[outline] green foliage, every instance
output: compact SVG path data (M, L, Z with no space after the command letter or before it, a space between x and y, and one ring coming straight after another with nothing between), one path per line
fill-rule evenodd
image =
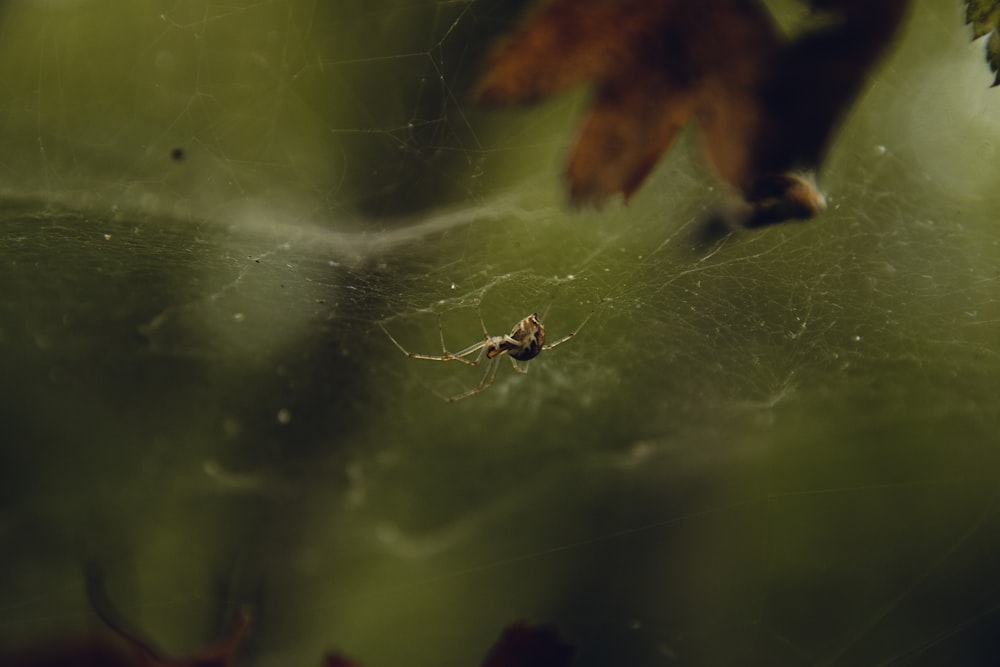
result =
M1000 85L1000 29L1000 0L966 0L966 19L973 27L974 39L989 35L987 43L987 59L993 72L997 73L993 86Z

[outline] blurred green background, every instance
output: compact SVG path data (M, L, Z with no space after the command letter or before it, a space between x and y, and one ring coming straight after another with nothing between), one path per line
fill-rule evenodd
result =
M831 209L816 221L736 234L706 248L692 240L721 197L687 132L630 205L575 212L565 205L558 171L587 98L585 90L530 110L486 111L471 104L469 91L488 41L510 27L524 1L274 0L235 3L50 0L0 5L0 647L10 648L101 629L83 594L82 562L99 563L120 614L169 653L184 654L216 638L241 603L254 605L257 624L241 665L317 665L323 651L338 646L368 666L476 666L503 626L518 619L555 624L578 649L576 665L994 665L1000 658L1000 466L1000 243L1000 95L954 0L919 0L900 39L849 116L821 176ZM380 329L380 323L411 351L438 354L440 330L453 350L482 336L478 310L490 333L504 333L529 312L542 312L552 340L589 319L576 338L532 361L525 377L501 366L495 387L457 404L439 400L477 385L482 369L406 358ZM769 3L786 26L803 19L802 6L792 1Z

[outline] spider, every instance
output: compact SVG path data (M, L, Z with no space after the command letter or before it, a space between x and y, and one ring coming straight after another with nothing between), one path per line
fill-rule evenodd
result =
M545 330L538 313L532 313L516 324L510 334L493 336L489 334L480 312L480 322L483 328L483 339L457 352L449 352L444 344L443 329L439 326L442 355L430 355L411 352L405 349L388 331L381 322L379 325L396 347L410 358L437 361L456 361L472 366L477 366L485 359L487 363L485 371L479 383L474 387L458 395L443 398L448 402L453 402L474 396L493 385L500 364L499 359L506 354L515 370L521 374L526 374L528 370L518 365L518 361L526 362L539 355L542 351L549 350L573 338L591 317L592 313L585 318L576 329L554 342L545 343Z

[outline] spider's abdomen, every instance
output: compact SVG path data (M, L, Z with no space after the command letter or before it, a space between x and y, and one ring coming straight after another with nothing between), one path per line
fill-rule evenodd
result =
M538 355L542 348L542 344L535 341L536 340L531 340L524 346L518 349L509 351L510 356L516 360L521 361L526 361L531 359Z
M544 328L538 318L537 312L523 319L511 332L510 337L517 344L511 346L507 353L516 361L526 361L532 359L542 351L545 338Z

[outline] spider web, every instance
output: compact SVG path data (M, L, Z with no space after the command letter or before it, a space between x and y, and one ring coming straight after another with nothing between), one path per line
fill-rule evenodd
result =
M181 654L213 639L239 603L255 604L258 623L242 664L314 664L333 645L371 665L466 665L478 662L503 625L520 618L555 624L578 648L577 665L737 664L786 665L994 664L1000 591L996 570L1000 248L996 240L998 99L962 22L960 3L918 3L900 44L847 120L821 177L832 206L819 220L701 242L699 228L726 198L700 164L695 137L685 134L632 204L598 211L568 211L557 176L585 91L530 110L483 111L468 100L483 47L510 25L523 2L245 2L97 3L82 1L4 4L0 39L2 247L0 517L5 543L0 593L0 645L11 647L99 628L84 598L80 561L100 562L121 615L168 652ZM438 400L476 385L483 368L406 358L381 331L381 323L410 351L432 354L464 346L504 332L530 312L540 312L553 341L587 322L574 339L532 360L524 377L503 366L490 390L453 405ZM798 4L774 3L787 26L802 19Z

